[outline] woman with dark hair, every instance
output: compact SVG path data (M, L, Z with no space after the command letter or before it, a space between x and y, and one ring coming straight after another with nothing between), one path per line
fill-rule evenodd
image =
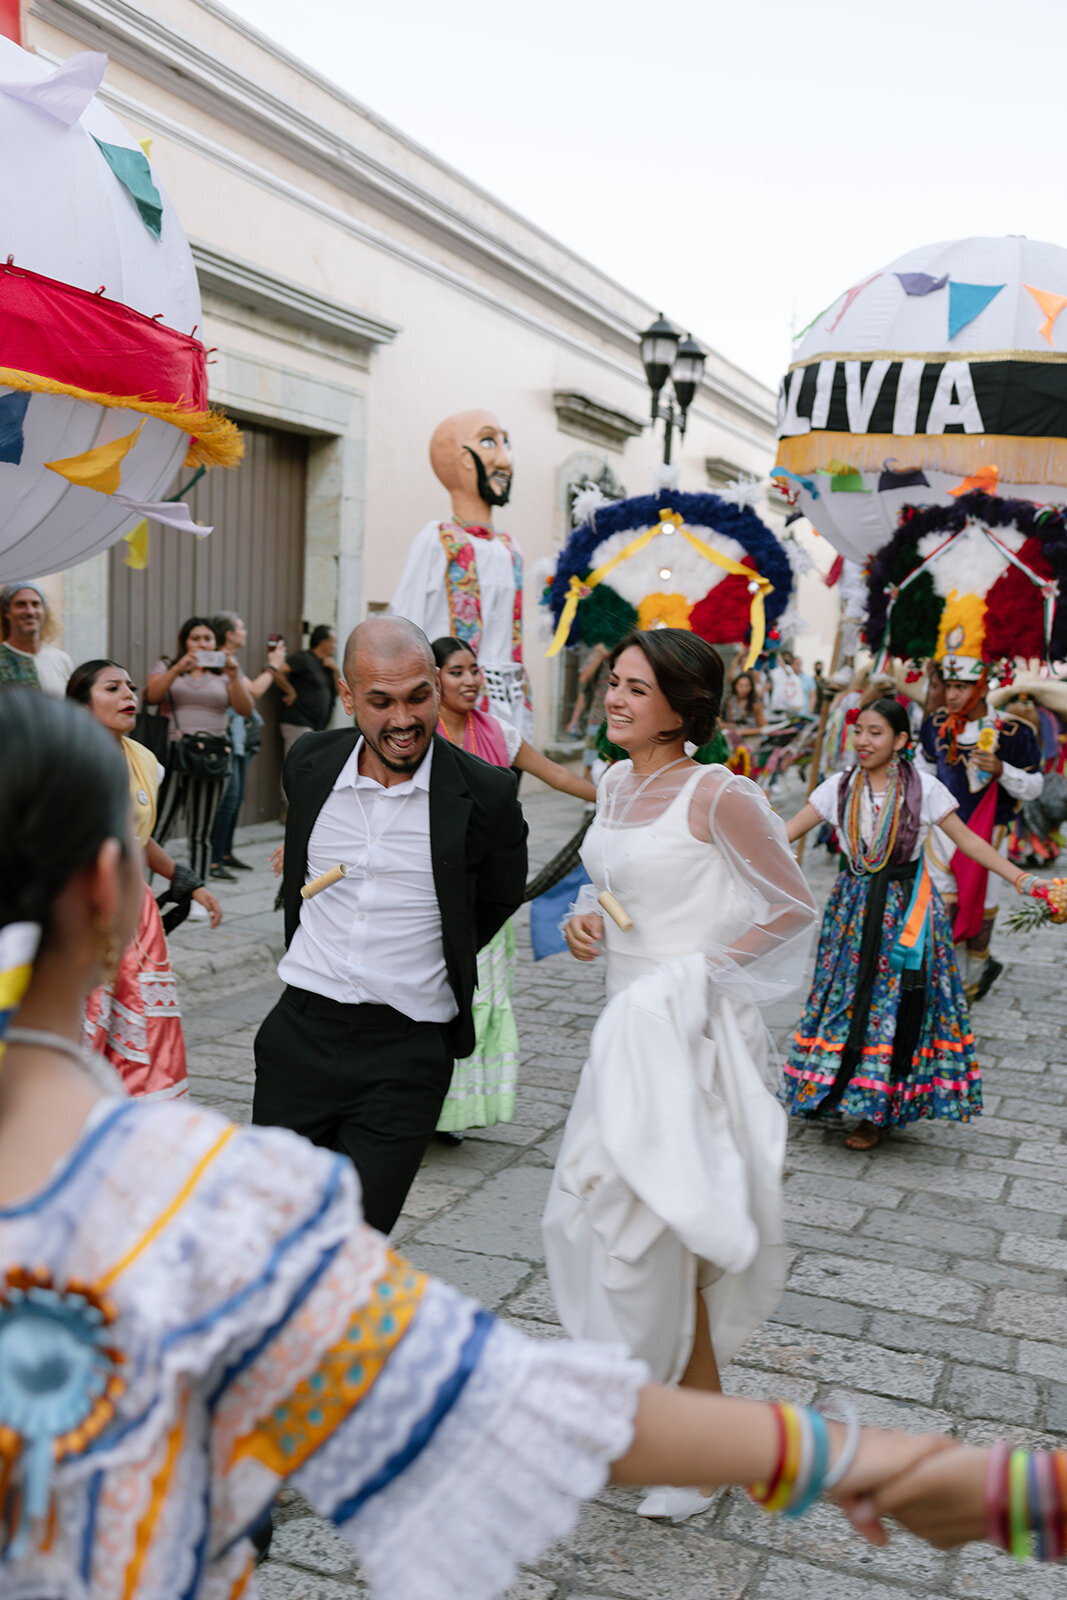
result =
M196 1600L256 1593L248 1535L280 1490L291 1485L343 1528L382 1600L491 1600L575 1522L579 1504L604 1486L661 1477L758 1484L762 1500L800 1512L825 1486L846 1504L913 1467L950 1441L841 1425L804 1408L670 1393L649 1384L644 1367L615 1350L527 1338L447 1286L410 1267L362 1222L351 1163L283 1130L235 1126L202 1105L129 1102L111 1068L80 1046L82 1004L136 931L144 892L140 851L131 826L128 771L113 740L75 707L17 687L0 696L0 748L19 755L0 764L0 1577L4 1595ZM781 1462L780 1437L802 1447Z
M518 1035L511 1004L515 956L514 919L510 919L478 954L478 982L473 1004L476 1041L472 1054L456 1063L437 1127L438 1140L447 1144L460 1144L463 1130L512 1121L519 1060ZM516 728L477 706L485 693L476 657L467 644L453 637L441 637L431 643L440 678L439 736L492 764L531 773L552 788L591 802L597 797L593 784L543 755L525 740Z
M185 619L179 631L175 658L161 658L152 669L144 692L147 703L161 705L170 718L170 758L160 794L155 836L162 845L173 831L179 814L184 809L190 869L202 881L207 878L210 864L210 844L215 815L229 781L232 749L228 735L228 714L231 707L241 716L250 716L253 704L233 652L221 650L210 618L195 616Z
M86 1005L85 1038L90 1048L105 1056L118 1071L130 1094L153 1098L172 1098L187 1092L186 1060L179 1003L159 908L146 880L137 930L113 972L89 995ZM130 737L137 714L137 692L125 669L108 659L87 661L75 669L67 684L66 697L83 706L119 744L127 766L134 826L149 872L158 873L171 883L171 897L179 902L197 899L216 927L222 916L218 903L188 869L175 863L151 837L162 770L153 753Z
M888 1128L926 1117L965 1121L981 1113L981 1081L965 995L955 959L951 926L923 859L929 829L938 825L957 848L1025 893L1042 894L1040 880L1013 867L956 816L957 803L945 786L909 761L910 724L907 709L888 696L863 707L851 726L856 766L821 783L786 828L791 842L824 822L836 827L844 863L824 914L813 985L785 1071L786 1102L792 1114L820 1117L843 1115L861 1119L844 1143L853 1150L870 1151L882 1141Z
M718 1366L776 1306L785 1280L780 1190L786 1126L770 1070L770 1041L758 1008L801 983L815 905L778 822L757 786L719 765L701 765L686 755L686 744L705 746L716 727L723 687L723 663L713 647L688 630L663 629L629 634L612 651L605 703L610 740L628 754L601 779L595 818L580 851L590 878L564 928L569 949L581 961L605 953L608 1006L597 1023L560 1151L543 1223L548 1273L562 1322L569 1334L617 1342L648 1361L656 1378L688 1387L719 1390ZM659 1490L642 1503L641 1514L681 1519L710 1505L709 1493Z

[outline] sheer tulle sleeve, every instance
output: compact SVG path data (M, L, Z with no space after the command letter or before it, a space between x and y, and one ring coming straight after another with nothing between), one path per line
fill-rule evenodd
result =
M694 836L716 845L727 863L739 901L746 907L748 926L729 943L713 947L707 958L713 983L735 999L760 1004L780 1000L803 983L816 913L811 891L788 846L784 825L755 784L718 766L710 769L696 790L690 806L690 827Z

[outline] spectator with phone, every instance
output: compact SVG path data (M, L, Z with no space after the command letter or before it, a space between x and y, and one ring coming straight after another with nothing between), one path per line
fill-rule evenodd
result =
M215 816L230 779L232 747L228 731L228 717L231 706L242 717L250 716L253 704L233 652L221 650L210 618L193 616L181 624L175 657L162 657L150 673L144 695L150 704L159 704L170 719L170 758L160 794L158 817L153 837L162 845L173 832L179 814L184 812L190 869L203 881L209 870L210 842Z
M211 877L216 880L236 882L236 872L253 869L233 854L234 833L245 790L248 764L259 750L263 723L255 704L275 681L275 673L286 663L285 641L279 633L268 636L267 665L254 679L242 674L243 685L253 703L250 715L244 716L231 704L228 713L228 731L232 748L230 779L217 811L211 837ZM235 656L247 643L247 632L244 621L236 612L219 612L212 620L213 630L223 652Z

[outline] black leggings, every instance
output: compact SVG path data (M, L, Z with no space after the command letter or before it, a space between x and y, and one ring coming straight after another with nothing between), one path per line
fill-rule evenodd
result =
M184 809L190 869L202 879L207 880L210 858L210 842L214 822L228 779L210 780L190 777L171 768L165 774L159 797L157 820L153 835L162 846L174 830L179 813Z

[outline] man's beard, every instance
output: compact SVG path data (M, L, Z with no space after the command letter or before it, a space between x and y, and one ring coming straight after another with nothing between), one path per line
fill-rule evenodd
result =
M389 754L386 747L370 739L363 733L364 741L388 770L395 773L409 775L415 772L428 752L430 745L432 734L428 735L425 743L410 757L402 761L394 755Z
M507 504L510 497L511 480L509 476L507 486L501 491L495 488L491 481L484 462L478 452L468 446L464 446L475 463L479 495L484 502L491 506L502 506Z

